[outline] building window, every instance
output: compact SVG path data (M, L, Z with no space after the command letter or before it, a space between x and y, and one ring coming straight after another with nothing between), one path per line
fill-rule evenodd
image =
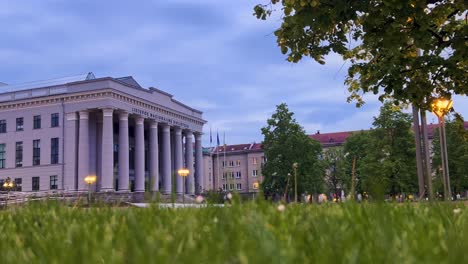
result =
M20 118L16 118L16 131L23 131L23 119L22 117Z
M7 125L6 120L0 120L0 133L6 133L7 127Z
M222 179L226 179L227 175L227 172L224 172L222 175Z
M237 190L241 190L242 188L242 187L241 183L237 183L236 186Z
M32 177L32 191L39 191L40 182L39 177Z
M234 172L229 172L229 178L232 179L234 178Z
M40 165L40 141L39 139L37 140L33 140L33 166L36 165Z
M252 159L252 164L255 165L257 164L257 159L258 158L254 157Z
M225 161L222 161L222 167L225 167Z
M241 166L241 162L242 161L238 160L236 162L237 167L240 167Z
M51 164L58 164L59 160L59 138L51 138Z
M258 173L258 170L253 170L252 172L252 176L255 177L257 177Z
M51 127L58 127L59 125L59 115L58 113L54 113L52 114L51 115Z
M258 182L254 182L253 185L253 189L258 189L259 187L259 183Z
M240 179L241 177L241 172L239 171L237 171L235 177L236 179Z
M262 164L265 164L266 162L266 157L264 156L261 157L262 161Z
M22 167L23 163L23 142L16 142L16 146L15 165L17 167Z
M41 127L41 116L39 115L37 115L33 117L33 129L40 129Z
M6 159L5 151L5 147L6 149L5 145L7 144L4 143L2 144L0 144L0 168L5 168L5 157Z
M222 187L225 192L227 189L227 184L223 184Z
M229 190L234 190L234 184L232 183L233 184L229 184Z
M51 190L55 190L58 189L58 176L56 175L52 175L54 176L50 176L50 188Z
M14 185L15 191L22 191L22 178L15 178L14 180L14 184L16 185Z

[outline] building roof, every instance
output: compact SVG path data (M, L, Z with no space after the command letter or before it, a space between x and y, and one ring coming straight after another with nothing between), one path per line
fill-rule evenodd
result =
M357 131L347 131L343 132L325 133L316 132L318 133L311 135L308 136L318 141L325 147L340 145L341 145L345 142L347 138Z
M81 81L91 80L95 79L94 73L90 72L89 73L71 76L63 77L59 78L36 81L22 83L9 85L4 85L0 86L0 93L15 92L15 91L28 90L30 89L46 87L62 85L69 83Z

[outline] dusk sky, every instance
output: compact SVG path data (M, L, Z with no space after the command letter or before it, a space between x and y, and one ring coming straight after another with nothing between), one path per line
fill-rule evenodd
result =
M11 84L62 77L92 72L98 77L118 77L131 75L144 87L153 86L174 95L175 99L204 112L204 119L208 121L204 128L204 145L209 146L210 127L215 139L217 129L221 139L225 131L227 144L262 142L260 128L266 124L266 120L275 110L276 105L285 102L295 114L296 119L308 133L367 129L372 126L373 116L377 115L381 103L373 96L366 96L367 103L358 110L353 103L346 103L347 91L343 83L349 64L332 55L328 57L324 67L307 58L297 65L287 62L277 46L273 31L280 25L280 19L276 17L267 21L257 20L253 15L253 6L262 0L197 0L138 1L54 0L29 1L23 0L1 0L0 5L0 82ZM468 118L468 97L454 97L454 108L464 116ZM436 117L429 113L427 122L436 122Z

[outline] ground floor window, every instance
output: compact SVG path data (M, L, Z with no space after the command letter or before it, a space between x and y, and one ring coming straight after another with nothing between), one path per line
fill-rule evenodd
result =
M237 190L241 190L242 188L242 184L241 183L237 183L236 186Z
M22 178L15 178L14 181L15 185L14 186L14 190L17 191L22 191Z
M54 176L50 176L50 189L52 190L54 190L58 189L58 179L57 175L52 175Z
M39 177L32 177L32 191L39 191L40 182Z

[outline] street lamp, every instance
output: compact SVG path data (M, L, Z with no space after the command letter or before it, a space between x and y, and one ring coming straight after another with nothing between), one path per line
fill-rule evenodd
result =
M183 200L183 204L185 204L185 177L187 177L188 176L190 172L189 169L185 168L182 168L178 170L178 174L182 177L183 177L183 191L182 196Z
M88 185L88 206L90 206L91 194L91 185L95 183L96 181L96 176L86 176L84 180Z
M14 186L14 182L8 177L5 181L3 185L4 188L7 189L7 195L6 206L7 206L9 198L9 194L11 190Z
M440 148L442 164L442 168L444 191L445 199L450 201L451 197L450 179L449 174L448 159L445 128L445 123L444 116L448 113L452 106L453 102L452 100L443 98L437 98L432 103L432 110L434 114L438 117L439 125Z
M297 204L297 173L298 163L296 162L294 162L293 165L295 181L295 201Z

